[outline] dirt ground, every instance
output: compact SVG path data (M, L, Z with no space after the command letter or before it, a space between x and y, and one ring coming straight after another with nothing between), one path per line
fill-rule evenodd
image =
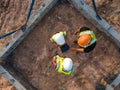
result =
M70 5L64 2L64 3L56 5L44 18L28 36L18 47L14 52L14 56L10 59L13 63L14 68L18 69L30 82L34 87L38 88L38 90L90 90L96 90L96 87L100 81L102 79L109 76L112 72L113 73L117 66L119 66L120 61L119 58L120 58L119 53L117 50L118 48L110 41L108 37L106 37L103 33L98 30L88 21L74 8ZM68 51L64 53L61 53L60 49L54 45L50 42L50 37L55 33L61 31L67 31L67 43L72 47L78 47L72 42L78 37L74 35L73 34L75 29L76 29L83 26L86 26L94 30L95 34L97 38L97 44L95 48L92 52L88 53L77 53L73 51ZM73 76L68 76L61 74L57 73L51 66L51 62L52 58L57 52L60 56L71 57L74 63L74 72ZM116 74L120 73L119 71L116 71Z
M15 90L15 89L4 77L0 75L0 90Z
M19 28L21 28L19 27L25 23L27 13L29 9L29 6L31 2L31 0L21 0L23 1L19 0L0 0L0 35L10 32L10 31L15 30ZM38 8L43 1L44 0L35 0L35 5L34 3L33 12L32 10L33 14ZM11 35L3 39L0 39L0 47L1 47L15 34Z

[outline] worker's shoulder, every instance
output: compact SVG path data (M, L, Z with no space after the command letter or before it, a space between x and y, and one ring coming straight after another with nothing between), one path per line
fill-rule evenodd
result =
M90 28L86 27L81 27L80 30L80 32L91 30Z
M84 52L87 53L93 50L96 46L96 42L94 42L94 43L86 48L84 48Z

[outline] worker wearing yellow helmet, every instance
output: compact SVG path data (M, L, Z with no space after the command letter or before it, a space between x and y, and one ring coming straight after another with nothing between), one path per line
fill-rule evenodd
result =
M74 48L72 47L71 49L76 51L85 52L89 52L93 50L95 48L96 44L96 37L92 30L90 30L90 29L86 27L82 27L81 29L76 30L74 34L77 34L79 31L79 35L78 38L76 42L78 44L79 48Z
M71 75L73 72L73 63L71 58L64 58L57 55L53 57L52 63L54 67L57 72L62 73L66 75Z

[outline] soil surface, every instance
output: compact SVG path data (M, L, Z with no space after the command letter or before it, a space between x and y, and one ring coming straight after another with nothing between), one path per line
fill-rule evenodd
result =
M19 0L0 0L0 35L7 33L13 30L15 30L19 28L25 23L26 19L27 12L28 12L31 1L32 0L21 0L23 1ZM35 0L35 5L34 3L33 12L32 10L33 14L38 8L43 1L44 0ZM15 34L11 35L3 39L0 39L0 47L1 47Z
M44 18L19 46L18 47L14 52L14 56L10 59L13 61L13 66L23 74L34 87L38 88L38 90L90 90L95 90L99 82L100 84L101 79L108 77L116 68L120 63L120 54L115 46L112 41L101 32L97 29L88 21L74 8L69 4L65 2L61 3L63 4L57 4ZM86 26L90 28L94 31L97 38L97 44L95 48L92 52L88 53L79 53L70 50L64 53L61 53L60 48L50 42L50 37L55 33L61 31L67 31L67 38L66 42L71 46L69 47L79 47L72 42L77 39L77 36L73 34L75 30L84 26ZM61 55L60 56L73 58L72 59L74 63L74 74L71 76L69 76L57 73L52 67L51 65L52 57L57 54ZM116 74L120 73L119 70Z
M15 89L4 77L0 75L0 90L15 90Z

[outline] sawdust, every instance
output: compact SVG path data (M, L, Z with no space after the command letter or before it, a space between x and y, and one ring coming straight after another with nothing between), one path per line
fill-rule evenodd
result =
M108 2L103 3L98 9L99 12L101 16L105 19L106 19L107 22L111 25L120 33L120 0L108 0Z
M116 47L109 39L109 38L104 35L103 33L98 30L88 21L78 12L75 9L65 2L60 5L58 3L44 18L28 36L18 47L14 52L15 53L11 60L13 60L13 66L23 74L34 87L38 88L38 90L59 90L63 89L70 90L96 90L97 83L103 78L107 77L111 73L113 72L116 66L120 63L119 59L120 57ZM67 42L70 46L75 47L78 45L74 45L73 42L76 38L77 37L73 35L75 29L76 29L83 26L86 26L90 28L95 32L97 39L97 45L93 51L89 53L77 53L73 51L68 51L64 53L61 53L60 49L54 45L50 42L50 37L55 33L61 31L67 31ZM74 75L72 76L68 76L61 74L57 73L51 66L51 62L52 58L57 52L60 56L64 56L72 58L74 62Z
M102 5L104 5L102 4L109 1L110 0L105 1L107 0L94 0L96 4L96 7L98 7ZM92 2L92 0L83 0L91 7L93 7Z
M15 90L15 89L4 77L0 75L0 90Z
M119 30L120 22L120 0L95 0L97 8L97 12L98 11L100 16L104 18L108 23L116 29L116 32L117 30L120 34L120 28ZM93 7L91 0L85 0L86 4L87 3L92 9Z

